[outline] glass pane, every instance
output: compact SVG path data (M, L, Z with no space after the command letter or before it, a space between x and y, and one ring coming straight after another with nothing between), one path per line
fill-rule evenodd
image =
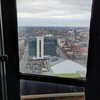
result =
M50 83L40 82L33 81L21 80L20 83L20 88L21 100L25 100L23 99L28 100L34 99L37 100L84 100L85 96L84 98L85 94L84 93L85 89L81 87L72 86L57 84Z
M37 74L44 75L48 75L60 77L78 78L82 79L85 78L86 72L88 49L89 33L91 9L92 0L17 0L18 30L19 49L20 65L20 72L25 73Z

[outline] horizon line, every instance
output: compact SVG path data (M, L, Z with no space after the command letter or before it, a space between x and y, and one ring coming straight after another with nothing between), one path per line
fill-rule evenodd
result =
M18 25L18 27L85 27L89 28L89 26L39 26L29 25L25 26L27 25Z

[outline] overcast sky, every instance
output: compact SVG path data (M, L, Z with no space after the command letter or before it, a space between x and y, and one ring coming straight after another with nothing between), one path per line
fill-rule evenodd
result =
M92 1L93 0L17 0L17 1L18 23L19 26L89 26L90 22L91 9Z

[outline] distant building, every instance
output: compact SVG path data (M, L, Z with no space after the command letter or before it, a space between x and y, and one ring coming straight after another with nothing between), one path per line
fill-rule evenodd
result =
M68 31L69 36L68 34L68 39L72 41L75 41L75 35L74 31Z
M36 54L36 38L31 37L29 38L28 39L28 50L29 58L33 58L34 55L36 57L37 52Z
M57 44L57 39L52 37L51 38L47 37L44 37L44 55L47 56L56 56Z
M57 43L57 39L53 37L49 36L51 37L48 36L44 37L40 36L42 37L32 37L28 38L28 46L29 58L33 58L34 57L39 58L43 58L45 56L56 56Z
M86 67L83 66L77 63L70 60L65 60L67 61L64 61L55 65L51 67L52 71L53 72L54 72L56 76L62 77L73 78L85 78L86 76Z
M57 40L59 47L64 47L66 41L65 38L58 38Z

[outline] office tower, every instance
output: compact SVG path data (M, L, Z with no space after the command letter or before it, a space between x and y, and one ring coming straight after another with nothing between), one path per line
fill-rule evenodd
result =
M28 51L29 57L30 59L34 57L36 57L37 52L36 49L36 38L31 37L29 38L28 39Z
M44 37L44 55L47 56L56 56L57 44L57 39L52 37Z
M44 58L44 56L56 56L57 43L57 39L53 37L48 37L50 36L46 37L40 36L42 37L38 36L40 37L32 37L28 38L28 48L29 58L34 58L32 57L39 58Z

